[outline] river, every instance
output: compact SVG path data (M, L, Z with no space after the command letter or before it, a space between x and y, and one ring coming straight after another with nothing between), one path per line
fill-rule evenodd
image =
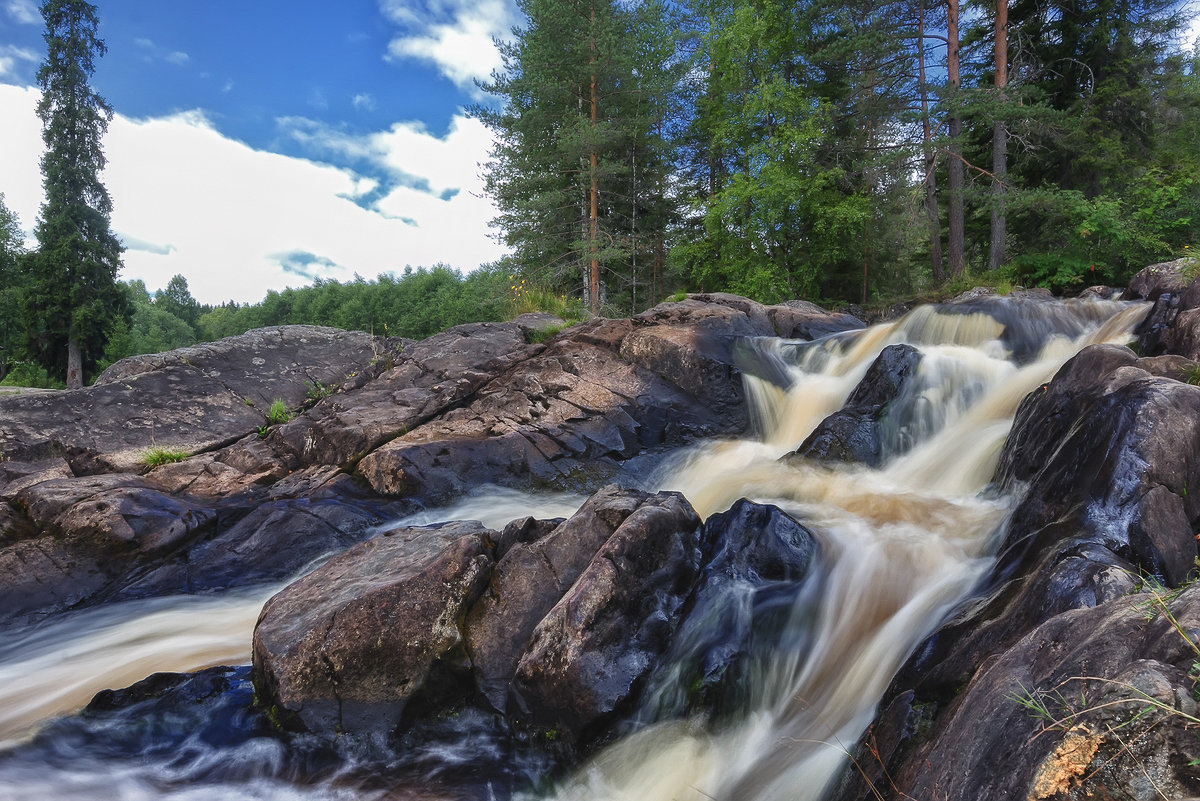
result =
M652 489L680 490L704 518L744 497L779 506L815 533L820 547L815 580L797 593L781 647L755 660L742 713L715 726L703 720L655 719L671 691L672 663L661 666L645 702L644 725L550 788L521 789L522 779L549 767L538 763L509 766L506 754L467 720L457 742L381 768L370 753L330 752L317 742L288 747L248 719L251 691L244 666L201 674L223 688L215 705L198 705L193 719L164 724L150 701L86 719L74 714L99 690L125 687L152 674L248 664L253 626L261 605L284 585L243 588L221 596L180 596L115 604L69 616L10 638L0 652L0 799L412 799L509 797L613 800L644 801L815 801L826 796L893 675L919 642L965 600L988 567L1014 500L987 487L1017 405L1083 346L1096 342L1126 343L1145 308L1100 300L1011 304L997 317L922 307L896 322L811 343L763 340L747 344L786 381L745 378L757 430L746 440L710 442L670 455L648 481ZM826 417L840 408L884 346L911 343L923 354L916 373L890 408L883 426L883 465L878 469L781 458L795 449ZM566 517L584 500L571 494L536 495L484 489L457 505L402 522L417 524L444 519L478 519L495 528L519 516ZM492 769L510 773L501 782L486 775ZM671 657L686 661L685 643Z

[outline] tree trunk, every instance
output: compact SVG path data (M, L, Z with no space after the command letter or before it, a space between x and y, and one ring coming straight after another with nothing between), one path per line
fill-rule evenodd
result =
M963 191L964 187L964 172L961 150L962 121L960 114L958 91L961 85L959 55L959 9L958 0L948 0L948 46L947 73L951 99L951 107L948 122L949 146L948 176L949 204L949 251L948 256L950 277L957 278L964 273L965 261Z
M1005 180L1007 172L1007 130L1003 119L999 118L994 122L992 163L993 181L993 203L991 213L989 268L995 270L1003 265L1005 258L1006 223L1005 204ZM1008 16L1007 0L997 0L995 29L994 64L995 73L994 82L998 106L1002 108L1007 80L1007 38Z
M66 389L81 389L83 385L82 380L82 376L81 353L77 339L73 335L68 338L68 352L66 382Z
M937 159L933 141L932 128L929 111L929 97L926 76L924 40L925 7L923 2L919 9L917 45L918 49L919 87L922 119L923 145L925 165L925 206L928 225L931 267L934 282L940 284L944 281L942 246L940 231L940 219L936 177Z

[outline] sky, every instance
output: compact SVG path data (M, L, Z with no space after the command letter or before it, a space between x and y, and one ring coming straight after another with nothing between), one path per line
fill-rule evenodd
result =
M108 52L98 62L90 84L115 110L103 143L108 162L102 178L113 199L112 229L126 247L120 280L142 279L152 293L180 273L201 303L258 302L271 290L307 285L317 278L345 281L442 263L466 272L504 255L489 224L496 211L483 193L482 166L492 142L490 132L466 112L471 103L492 102L475 85L501 65L492 39L506 36L519 21L514 0L208 0L200 4L166 0L94 0ZM38 0L0 0L0 192L33 243L32 232L43 197L39 160L44 148L36 110L36 73L46 54Z

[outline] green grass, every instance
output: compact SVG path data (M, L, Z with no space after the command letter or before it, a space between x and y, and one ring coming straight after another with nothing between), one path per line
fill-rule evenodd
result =
M290 421L294 416L293 412L289 410L285 403L282 399L277 398L271 404L266 413L267 426L277 425Z
M568 326L563 325L553 325L539 329L527 329L525 332L525 339L527 343L532 344L544 343Z
M152 468L167 464L183 461L191 455L186 450L156 446L152 446L144 451L139 461L144 467Z

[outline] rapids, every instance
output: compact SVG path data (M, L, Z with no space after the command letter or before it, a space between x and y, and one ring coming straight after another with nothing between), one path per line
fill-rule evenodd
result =
M652 489L679 490L705 518L744 497L783 508L816 534L820 548L816 579L796 595L784 647L760 658L753 668L747 706L736 719L715 722L663 714L676 662L687 660L686 643L679 643L651 681L637 730L601 752L556 788L534 794L517 789L522 798L754 801L820 799L828 792L896 670L926 635L963 603L988 566L1014 498L997 495L987 487L1018 404L1084 345L1101 342L1126 343L1146 307L1105 301L1027 302L1009 299L990 309L947 311L925 306L894 322L809 343L765 340L746 343L771 379L745 375L756 436L738 441L710 442L670 455L645 482ZM219 665L248 665L252 628L263 603L283 585L240 589L219 597L174 597L109 605L7 637L0 654L0 799L381 798L504 797L512 785L475 777L465 795L433 789L464 765L503 765L504 758L466 724L458 747L421 756L419 769L439 782L414 781L413 766L364 779L354 756L313 751L288 755L280 743L245 723L236 737L205 737L201 718L189 734L155 747L151 731L123 751L112 744L153 725L134 714L82 722L72 714L101 689L120 688L159 671L188 672ZM884 346L911 343L923 354L916 372L883 421L885 463L878 469L782 459L844 402ZM396 524L475 518L495 528L518 516L568 516L584 499L573 495L528 495L483 489L457 505ZM218 710L204 713L241 721L251 692L244 668L211 675L229 687Z

